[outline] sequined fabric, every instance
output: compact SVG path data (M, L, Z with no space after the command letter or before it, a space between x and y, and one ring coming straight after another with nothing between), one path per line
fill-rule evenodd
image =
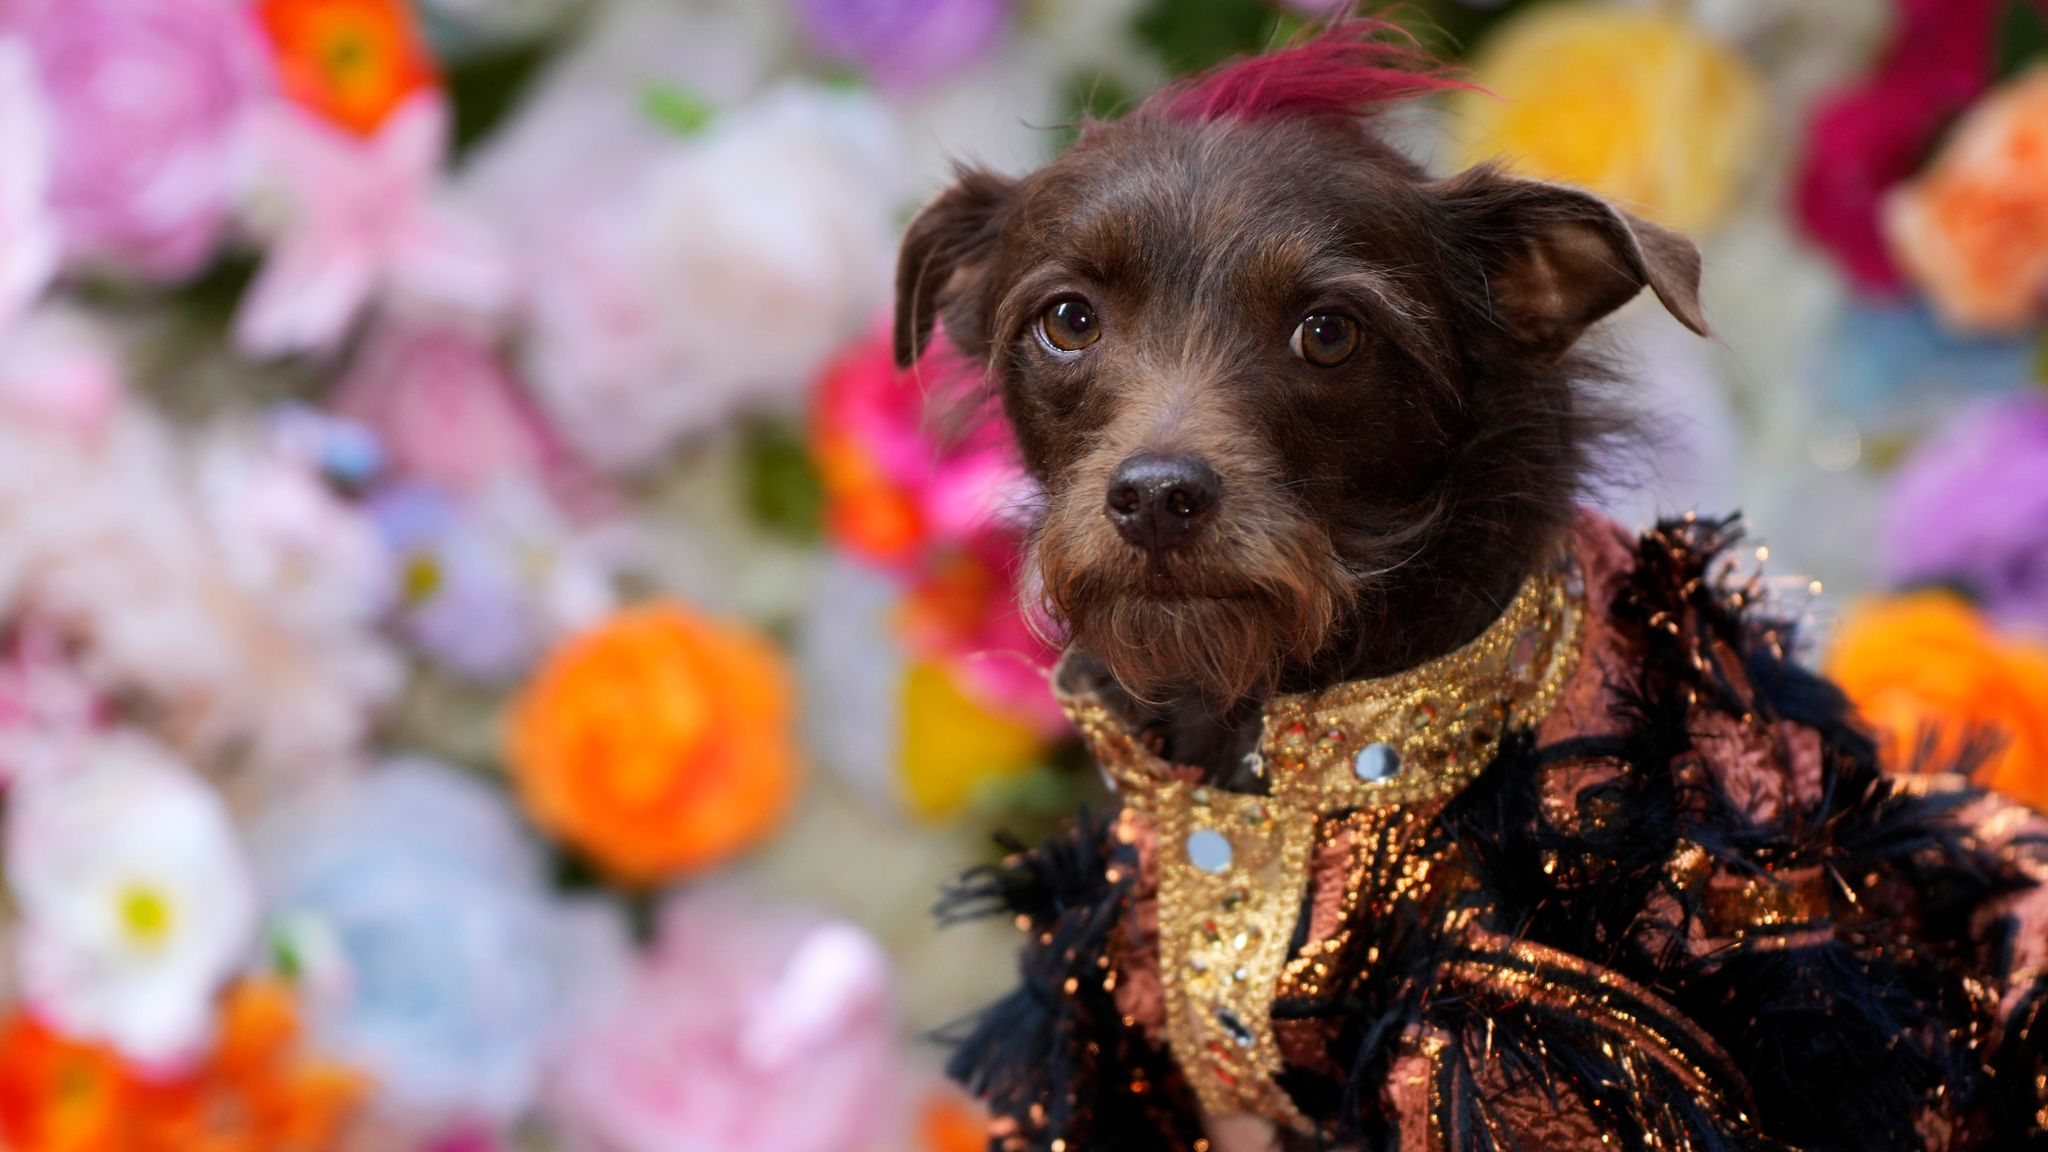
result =
M1144 739L1075 697L1076 715L1125 802L1103 833L1101 884L1083 890L1070 845L1021 854L983 879L1034 935L1024 954L1025 987L967 1038L953 1069L998 1112L997 1149L1206 1149L1205 1118L1243 1112L1270 1120L1286 1148L1538 1149L2031 1148L2048 1135L2048 820L1929 764L1889 777L1837 692L1792 661L1793 629L1757 607L1756 588L1726 561L1735 533L1725 523L1672 522L1639 541L1590 516L1574 531L1568 562L1530 585L1546 608L1489 630L1491 656L1430 684L1348 686L1272 707L1262 748L1267 794L1223 793L1154 758ZM1434 743L1413 742L1416 716L1459 720ZM1023 876L1062 874L1060 896L1023 897ZM1533 620L1540 642L1514 647Z

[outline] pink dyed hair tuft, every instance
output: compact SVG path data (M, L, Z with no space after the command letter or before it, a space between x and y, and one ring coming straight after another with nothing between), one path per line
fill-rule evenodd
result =
M1312 38L1293 46L1231 63L1162 89L1144 102L1139 112L1183 120L1299 118L1345 120L1367 115L1375 109L1431 92L1471 88L1418 46L1409 34L1390 22L1366 18L1348 18L1331 23Z

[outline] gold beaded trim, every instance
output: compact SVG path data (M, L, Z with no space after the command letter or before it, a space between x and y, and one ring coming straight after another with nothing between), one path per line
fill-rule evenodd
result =
M1162 760L1093 692L1062 692L1060 699L1126 803L1157 829L1159 951L1169 1044L1205 1111L1212 1115L1252 1113L1306 1134L1315 1130L1275 1079L1284 1064L1270 1019L1272 1000L1289 962L1320 816L1352 810L1435 809L1481 772L1511 727L1538 725L1554 706L1577 663L1581 644L1583 584L1570 557L1528 579L1495 623L1467 645L1402 673L1274 699L1267 707L1258 755L1271 795L1236 793L1202 785Z

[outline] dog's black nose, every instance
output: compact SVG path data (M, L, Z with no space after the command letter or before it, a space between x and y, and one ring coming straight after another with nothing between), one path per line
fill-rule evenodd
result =
M1218 502L1222 482L1212 468L1199 457L1188 455L1166 456L1140 451L1124 460L1111 478L1106 503L1108 516L1127 541L1153 552L1165 552L1187 542L1207 519Z

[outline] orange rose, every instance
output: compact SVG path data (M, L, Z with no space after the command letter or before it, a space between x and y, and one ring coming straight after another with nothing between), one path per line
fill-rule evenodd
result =
M257 980L238 985L223 1000L218 1047L200 1066L167 1080L144 1080L108 1049L63 1039L23 1014L0 1026L0 1146L18 1152L311 1152L336 1147L369 1089L369 1080L349 1068L301 1059L297 1050L299 1025L290 990L277 982Z
M1974 609L1951 594L1927 591L1865 606L1846 621L1828 661L1828 670L1884 738L1885 763L1896 768L1911 764L1924 738L1934 740L1935 764L1961 750L1965 741L1995 734L2004 741L1979 771L1979 781L2035 806L2048 808L2048 650L2006 640L1994 633Z
M1893 194L1886 206L1884 225L1895 256L1946 321L1965 331L2015 331L2039 319L2048 282L2048 68L2039 68L1982 102L1965 117L1951 141L1928 171Z
M796 779L790 686L782 659L767 642L750 631L717 623L670 602L625 611L554 652L514 706L507 736L507 757L522 801L539 825L579 848L609 874L627 883L647 885L716 864L763 836L788 809Z

